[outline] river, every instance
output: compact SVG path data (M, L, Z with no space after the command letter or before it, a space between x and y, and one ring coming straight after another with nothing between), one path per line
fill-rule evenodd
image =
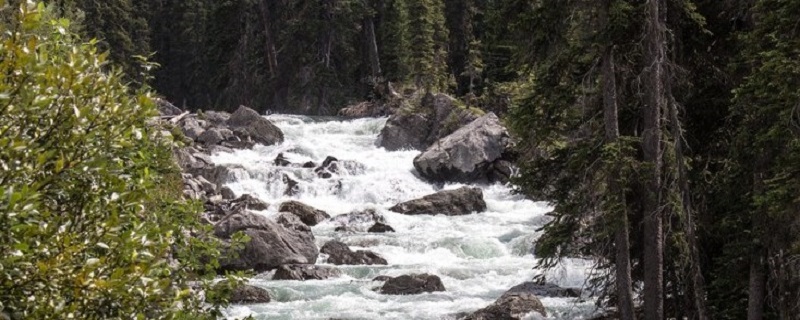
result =
M441 190L459 188L462 184L435 185L419 179L411 162L420 151L389 151L376 147L375 142L387 118L372 118L349 120L271 114L268 119L284 131L285 143L276 145L213 155L216 164L236 164L245 167L229 180L228 186L238 195L248 193L272 204L263 214L274 217L281 202L288 199L298 200L334 215L361 209L375 208L397 232L393 233L356 233L334 232L335 225L331 220L312 227L318 247L335 238L355 249L373 250L389 262L387 266L337 266L345 275L336 279L300 281L272 281L270 273L261 274L250 280L251 284L268 289L274 301L265 304L231 306L226 312L231 319L251 315L257 319L453 319L455 314L472 311L487 306L512 286L528 281L542 271L533 269L537 261L533 252L533 242L539 234L536 230L548 220L545 214L552 209L547 203L530 201L512 193L509 187L497 184L480 186L489 209L485 212L462 216L408 216L387 211L392 205ZM382 295L372 290L382 284L370 280L379 275L397 276L410 273L428 273L440 276L447 291L427 294L403 296ZM320 179L308 169L274 166L272 162L280 152L293 163L312 161L319 163L328 156L360 162L364 166L350 166L330 179ZM541 298L550 319L583 319L594 311L593 301L589 299ZM592 267L592 261L572 259L545 275L548 281L564 287L582 287ZM299 182L299 192L292 196L285 196L284 173ZM316 264L326 265L325 255L321 254Z

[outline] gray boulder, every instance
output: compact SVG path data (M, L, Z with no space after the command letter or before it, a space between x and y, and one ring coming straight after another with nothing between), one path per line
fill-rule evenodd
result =
M458 189L441 191L434 194L427 195L419 199L412 200L401 203L389 208L390 211L410 215L420 215L424 214L431 215L441 214L448 215L464 215L476 212L481 212L486 210L486 206L481 189L477 188L463 187Z
M353 251L345 244L339 241L333 240L324 244L320 251L321 252L329 255L328 260L329 263L337 265L386 265L388 264L386 260L372 251L362 250Z
M445 288L440 278L436 275L424 274L411 274L409 275L404 275L387 279L382 287L377 291L383 294L398 295L408 295L426 293L441 291L445 291Z
M338 215L332 218L333 222L337 225L337 230L344 231L348 231L363 232L368 230L369 228L378 223L385 224L387 223L385 219L381 214L377 213L375 209L371 208L359 211L353 211L349 213Z
M535 282L525 282L511 288L506 292L525 292L530 293L536 296L543 297L581 297L581 290L577 288L563 288L551 283L540 284Z
M227 252L221 262L221 270L253 270L260 272L276 268L282 265L291 264L310 264L315 262L319 253L314 241L314 237L309 228L304 225L286 221L282 224L273 221L262 215L246 212L237 212L227 216L214 225L214 232L216 236L224 240L230 238L235 232L241 231L252 239L237 253Z
M168 101L164 99L160 98L155 98L154 101L158 110L160 115L165 116L175 116L180 115L183 111Z
M210 128L204 132L196 138L197 141L206 145L215 145L233 137L233 133L231 130L224 128Z
M415 158L413 162L414 166L421 176L436 181L457 181L461 182L490 181L494 180L493 171L495 161L502 160L503 155L511 145L511 141L508 132L502 125L496 115L490 113L479 118L437 142Z
M285 265L278 268L273 276L272 280L322 280L341 276L341 271L332 267L307 264L295 264L291 265Z
M541 301L533 294L525 292L506 292L492 304L471 314L462 320L519 320L533 312L537 312L546 317L547 313Z
M279 212L287 212L291 213L295 215L305 224L309 226L314 226L323 221L330 218L329 214L321 210L316 209L310 206L300 202L292 200L284 202L280 205Z
M271 145L281 143L285 140L282 131L268 120L263 117L256 111L241 105L230 117L226 122L238 139L244 143L240 144L231 144L234 146L244 146L250 144L254 144Z
M441 138L446 136L472 121L478 117L477 113L461 106L457 100L445 94L439 94L424 96L418 106L405 105L388 119L378 138L377 145L391 151L405 149L411 149L424 150Z
M205 131L203 123L199 120L192 116L182 119L180 127L185 136L193 140L197 140L199 136L201 136Z
M431 122L426 115L417 113L413 111L401 109L400 111L388 119L377 140L377 145L391 151L406 149L414 149L421 150L427 148L427 138L430 133Z
M244 304L267 303L271 301L269 293L266 289L250 285L242 285L242 286L235 288L231 294L230 299L230 303L237 304Z

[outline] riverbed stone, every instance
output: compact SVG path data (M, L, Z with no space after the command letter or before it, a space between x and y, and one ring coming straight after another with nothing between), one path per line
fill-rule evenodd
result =
M339 241L333 240L324 244L320 251L321 252L329 255L328 260L329 263L337 265L388 265L387 261L379 255L369 250L359 250L353 251L345 244Z
M290 221L284 221L280 223L275 222L263 215L247 212L235 212L222 219L214 225L214 231L216 236L224 240L229 239L235 232L241 231L252 239L238 253L236 258L229 258L230 254L223 254L221 269L226 270L253 270L260 272L276 268L282 265L291 264L310 264L315 262L319 253L315 243L315 239L309 228L303 224Z
M285 265L278 267L272 279L275 280L322 280L341 276L341 271L335 268L328 266L323 266L308 264L294 264L290 265Z
M509 134L496 115L489 113L475 120L433 144L413 160L414 167L421 176L427 179L440 182L454 181L459 182L493 182L497 178L494 174L494 162L502 159L505 154L512 144Z
M281 130L254 110L244 106L240 106L230 117L226 123L230 128L234 134L242 143L235 143L231 145L238 147L247 146L248 142L256 143L268 146L284 142L284 136Z
M332 221L337 225L336 230L339 231L363 232L367 230L376 223L386 224L387 223L384 217L373 208L370 208L362 210L355 210L349 213L337 215L332 218Z
M234 289L231 294L230 299L230 303L235 304L248 304L265 303L269 303L271 300L269 293L266 289L246 284L241 286Z
M511 288L506 292L527 292L539 297L581 297L581 290L578 288L564 288L551 283L544 283L544 284L533 282L525 282Z
M490 305L471 314L462 320L519 320L534 312L538 313L545 317L547 316L546 310L540 300L533 294L525 292L507 292Z
M314 226L323 221L331 217L330 215L324 211L314 208L308 205L298 201L291 200L282 203L279 208L279 212L288 212L293 214L299 217L302 222L309 226Z
M395 232L395 230L389 225L383 223L377 222L367 230L367 232L374 233L378 233Z
M409 274L387 279L382 287L378 291L383 294L398 295L408 295L426 293L441 291L445 291L445 288L440 278L436 275L424 274Z
M397 204L388 210L408 215L434 215L438 214L451 215L464 215L476 212L481 212L485 211L487 207L480 188L462 187L458 189L442 191L416 199Z

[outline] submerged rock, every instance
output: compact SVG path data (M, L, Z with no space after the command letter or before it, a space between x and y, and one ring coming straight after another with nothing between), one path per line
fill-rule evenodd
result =
M525 292L506 292L492 304L471 314L462 320L519 320L532 312L536 312L546 317L547 313L541 301L533 294Z
M535 282L525 282L511 288L506 292L525 292L533 294L540 297L581 297L581 290L577 288L563 288L551 283L540 284Z
M508 132L492 112L479 118L437 142L428 148L414 159L413 163L416 170L425 178L436 181L456 181L460 182L491 181L498 179L494 172L495 168L494 163L502 158L512 144Z
M283 265L278 268L272 279L275 280L322 280L341 276L341 271L332 267L307 264L296 264L292 265Z
M404 275L387 279L382 287L378 291L383 294L398 295L408 295L426 293L441 291L445 291L445 288L440 278L436 275L424 274L411 274L409 275Z
M229 215L218 222L214 226L215 235L224 240L229 239L235 232L240 231L249 236L252 240L245 244L244 248L236 253L237 257L233 257L232 253L224 254L221 263L221 270L253 270L260 272L276 268L282 265L291 264L309 264L315 262L319 253L314 241L314 237L309 228L302 223L291 221L284 221L277 223L262 215L246 212L238 212Z
M353 212L338 215L332 218L333 222L337 225L335 231L346 231L363 232L372 226L377 223L386 224L386 219L373 208L368 208L370 209L351 211Z
M288 212L298 216L300 220L304 223L309 226L314 226L323 221L331 217L330 215L324 211L317 209L305 204L298 201L291 200L284 202L280 205L279 212Z
M333 240L324 244L320 251L321 252L329 255L328 262L337 265L384 265L388 264L384 258L373 252L368 250L361 250L353 251L345 244L339 241Z
M379 223L376 223L367 230L367 232L374 233L378 233L395 232L395 230L390 226L386 224L377 222Z
M439 214L450 215L464 215L472 213L485 211L487 207L483 197L482 190L478 188L462 187L458 189L441 191L434 194L427 195L419 199L412 200L401 203L388 209L391 211L409 215L418 215L422 214L433 215Z

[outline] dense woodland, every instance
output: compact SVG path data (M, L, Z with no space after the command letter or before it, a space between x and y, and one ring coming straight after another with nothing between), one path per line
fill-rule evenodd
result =
M261 111L329 115L354 102L384 99L376 88L390 83L398 91L448 92L471 105L503 115L518 139L520 173L515 182L520 193L556 204L552 217L535 249L543 268L556 266L563 257L592 257L599 262L591 284L604 307L616 309L621 319L796 319L800 311L800 75L800 1L792 0L336 0L74 0L55 0L59 13L74 20L77 32L98 39L101 50L110 50L110 59L123 68L125 80L135 87L150 85L159 94L185 108L230 110L244 104ZM141 56L158 65L147 78Z

